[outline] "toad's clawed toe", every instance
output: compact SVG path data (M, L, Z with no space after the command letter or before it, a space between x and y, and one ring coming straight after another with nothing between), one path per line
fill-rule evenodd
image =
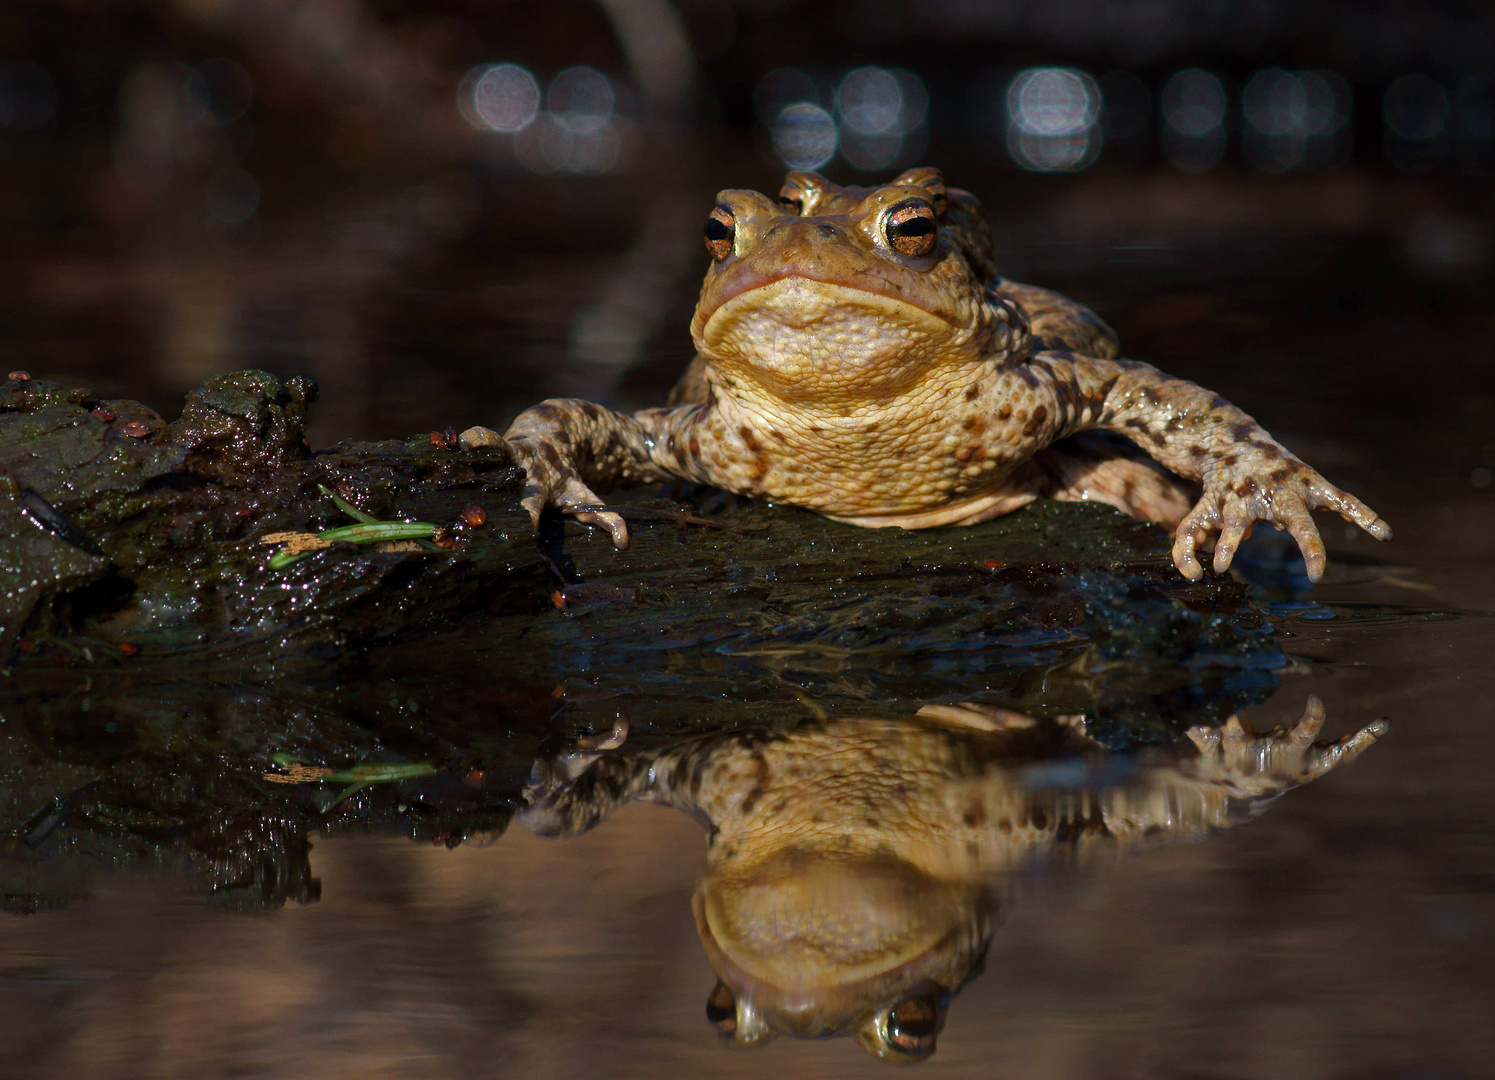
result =
M457 437L458 445L462 450L470 450L483 447L503 445L504 441L499 433L489 428L482 426L473 426L462 431Z

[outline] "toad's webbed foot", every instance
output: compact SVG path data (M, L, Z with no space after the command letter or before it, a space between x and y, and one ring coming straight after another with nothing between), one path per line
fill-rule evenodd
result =
M1194 770L1200 778L1233 789L1237 794L1250 798L1270 797L1320 777L1338 766L1355 758L1390 729L1386 721L1378 721L1334 742L1315 741L1327 714L1318 696L1310 695L1301 719L1290 725L1280 726L1258 736L1237 717L1232 716L1222 727L1193 727L1187 734L1200 752Z
M1172 559L1186 577L1198 581L1204 572L1198 553L1212 536L1216 537L1212 565L1215 573L1223 573L1229 567L1240 544L1256 521L1268 522L1289 532L1303 553L1308 580L1316 582L1323 576L1326 560L1325 546L1309 512L1316 509L1333 510L1380 541L1390 539L1391 527L1360 500L1330 484L1320 474L1276 445L1257 440L1229 446L1204 472L1202 497L1176 528Z
M553 507L583 523L601 528L609 533L615 548L625 549L630 540L628 528L623 518L615 512L597 509L604 501L584 482L564 451L567 447L541 433L517 435L512 428L507 438L486 427L476 426L459 433L458 442L462 449L501 445L509 450L515 464L525 470L526 482L520 501L537 530L546 507Z

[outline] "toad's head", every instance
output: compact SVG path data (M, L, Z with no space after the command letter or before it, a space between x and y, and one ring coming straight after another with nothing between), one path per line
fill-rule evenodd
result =
M812 172L790 172L777 200L750 190L723 190L706 223L705 239L712 261L691 326L694 342L727 388L743 380L787 401L899 393L918 383L934 366L1016 351L1027 334L1021 314L991 292L990 240L976 200L966 192L946 188L938 170L917 167L879 188L841 187Z
M812 1039L851 1033L876 1057L895 1062L919 1061L933 1053L949 999L979 971L990 935L995 904L989 892L979 885L935 880L912 864L895 857L826 857L823 853L791 849L756 867L749 880L710 874L697 888L693 903L699 935L719 980L707 1001L707 1015L725 1041L734 1046L754 1046L782 1033Z

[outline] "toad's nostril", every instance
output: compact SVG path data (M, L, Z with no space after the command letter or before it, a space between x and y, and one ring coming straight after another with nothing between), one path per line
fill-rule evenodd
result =
M834 237L838 235L838 231L835 226L828 224L820 224L817 229L822 237L829 238Z

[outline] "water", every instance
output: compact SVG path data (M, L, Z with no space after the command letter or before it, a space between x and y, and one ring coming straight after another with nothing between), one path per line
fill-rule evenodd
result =
M1299 716L1310 693L1323 699L1330 738L1388 719L1392 731L1359 758L1276 800L1258 816L1204 838L1094 859L1036 859L976 875L1000 896L984 970L952 1001L930 1072L954 1077L1488 1077L1495 1054L1495 842L1490 831L1492 649L1495 645L1495 493L1479 479L1495 449L1488 365L1489 315L1455 284L1419 281L1387 250L1287 231L1250 240L1183 233L1145 250L1122 224L1139 184L1098 179L1038 208L1002 209L994 216L1009 269L1080 294L1116 322L1130 353L1221 391L1394 524L1396 541L1381 547L1326 522L1334 572L1309 594L1288 577L1267 581L1255 598L1291 663L1274 695L1244 713L1260 731ZM741 1055L724 1051L704 1013L716 977L699 940L690 898L708 862L702 826L679 810L634 802L573 839L542 839L515 822L489 843L451 846L438 825L410 836L341 827L311 838L310 879L280 883L292 902L251 915L253 889L209 906L191 837L152 836L150 852L48 848L48 822L33 820L0 851L8 882L44 879L65 908L0 921L0 1056L6 1077L449 1076L866 1075L877 1068L851 1040L778 1040ZM545 394L573 389L622 401L655 401L681 358L680 338L660 331L631 375L562 364L571 319L608 278L599 254L525 267L528 308L514 297L520 271L480 261L487 249L474 239L438 267L392 272L407 324L336 340L302 356L328 386L317 439L394 434L501 415ZM106 370L110 337L102 332L49 377L125 379ZM552 761L580 730L550 731L492 785L520 785L532 760ZM448 685L463 708L482 708L492 685L459 670L428 673L426 688ZM201 373L185 360L141 373L165 402ZM341 297L329 338L359 325L379 299ZM256 358L283 369L275 331L260 325ZM450 307L485 290L498 300L464 322ZM666 745L658 731L633 735L613 757ZM254 706L214 713L228 740ZM501 341L505 364L495 365L474 342ZM1072 226L1079 206L1115 227ZM1355 236L1395 227L1394 206ZM661 304L689 311L687 282ZM399 358L430 353L430 367L413 373ZM703 709L682 672L679 699ZM257 888L289 864L260 867ZM710 730L714 717L695 711L689 724ZM1230 204L1240 192L1194 192Z
M1390 716L1394 731L1357 761L1278 801L1257 820L1201 841L1021 878L993 938L984 973L953 1003L934 1066L941 1075L1153 1076L1486 1075L1492 1049L1488 971L1495 925L1488 816L1488 728L1469 720L1484 715L1489 684L1473 677L1495 636L1482 618L1304 627L1300 648L1324 661L1253 714L1265 724L1297 712L1308 689L1323 696L1336 734L1368 718ZM1 923L6 1058L25 1065L15 1076L344 1075L657 1075L663 1067L725 1075L864 1075L869 1066L852 1042L778 1042L744 1055L723 1052L702 1011L714 976L697 943L688 900L704 851L701 828L677 811L635 803L580 838L544 841L515 826L489 847L417 845L402 837L319 838L311 855L322 898L257 917L206 909L170 867L96 876L93 899L60 912Z
M1495 846L1489 832L1489 656L1495 623L1466 604L1444 604L1446 590L1412 590L1414 605L1384 599L1461 573L1445 559L1426 557L1424 574L1378 572L1317 592L1318 610L1273 616L1287 652L1308 663L1248 717L1261 729L1297 716L1310 691L1325 700L1330 736L1388 717L1393 731L1356 761L1282 797L1255 820L1195 842L1019 874L1005 899L982 974L953 1001L932 1069L942 1075L1150 1076L1485 1076L1493 1052L1489 969L1495 945ZM864 1076L870 1065L853 1042L780 1040L743 1055L723 1051L703 1012L714 979L690 915L690 894L703 865L703 830L683 813L635 803L573 840L541 839L515 824L488 847L350 834L314 838L311 859L321 898L253 916L205 906L172 860L119 872L93 867L68 909L0 923L0 1048L19 1076L339 1076L658 1075L662 1068L722 1075Z

